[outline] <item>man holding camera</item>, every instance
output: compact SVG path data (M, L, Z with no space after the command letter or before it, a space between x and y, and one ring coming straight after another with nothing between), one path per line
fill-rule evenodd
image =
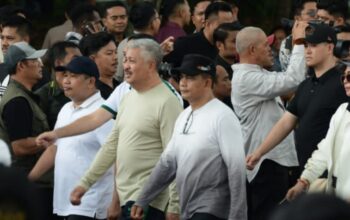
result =
M252 169L258 162L262 156L271 150L283 140L295 129L296 148L297 150L300 168L303 168L313 151L317 148L317 144L325 137L331 117L335 112L339 105L348 100L344 90L341 84L340 77L342 73L336 63L336 58L333 54L333 50L336 43L336 34L333 28L325 24L310 24L306 29L305 48L305 53L306 63L309 68L310 77L301 83L293 99L281 119L277 122L261 145L247 158L247 166ZM300 174L301 169L297 175Z

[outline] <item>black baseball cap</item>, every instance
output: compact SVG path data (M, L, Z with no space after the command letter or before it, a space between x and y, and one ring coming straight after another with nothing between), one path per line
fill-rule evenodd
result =
M332 43L335 45L337 41L336 34L335 30L333 28L326 24L322 23L314 24L315 23L310 23L308 27L306 28L305 33L305 41L309 43L316 44L327 42L328 43Z
M72 73L79 74L84 74L89 76L94 77L97 79L99 78L99 72L98 68L96 64L93 60L88 57L83 56L79 56L74 58L65 66L59 66L54 69L57 71L68 71Z
M215 64L213 60L209 58L199 54L188 54L184 56L184 57L180 67L176 68L174 68L175 73L179 74L180 73L193 76L200 74L207 74L212 76L216 76L216 71Z

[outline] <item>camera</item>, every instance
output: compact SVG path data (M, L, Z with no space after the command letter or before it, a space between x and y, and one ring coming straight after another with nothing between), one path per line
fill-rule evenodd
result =
M158 72L161 78L165 80L169 80L167 79L172 78L177 82L179 82L180 78L180 76L178 72L174 70L173 64L165 62L163 62L159 65L158 70Z
M343 60L344 59L348 58L350 54L349 55L350 41L346 40L338 40L335 46L334 51L334 55L338 58Z
M172 72L173 66L171 63L163 62L159 65L158 70L158 72L161 77L162 78L166 80L170 78L172 76Z

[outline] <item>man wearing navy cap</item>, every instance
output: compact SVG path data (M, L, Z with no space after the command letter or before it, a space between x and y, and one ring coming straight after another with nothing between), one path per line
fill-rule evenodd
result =
M248 159L248 166L253 167L265 153L271 150L288 135L295 129L296 148L299 162L299 170L296 175L299 176L307 161L311 156L312 152L317 149L317 145L326 135L331 117L335 112L339 105L348 100L340 80L339 79L342 73L336 63L336 59L333 54L333 49L336 43L336 34L333 28L325 24L311 24L306 28L305 45L305 53L306 63L309 68L310 77L303 81L299 86L293 99L287 108L287 110L279 121L274 126L266 138L255 152Z
M215 66L212 60L201 55L189 54L184 57L181 67L175 69L181 73L180 85L181 95L191 104L179 116L176 122L172 138L153 171L131 211L133 219L142 219L142 215L146 212L148 204L175 179L180 199L181 220L219 220L223 219L242 220L247 219L245 180L246 181L243 140L239 122L231 109L214 97L212 87L215 76Z
M69 220L100 219L106 219L108 207L112 200L113 190L113 178L114 174L112 169L109 169L97 183L91 188L91 192L85 196L80 206L73 206L69 201L69 196L75 185L87 170L100 147L105 140L112 127L113 122L110 120L98 128L92 131L81 135L59 139L55 144L47 149L31 172L29 176L32 180L36 180L51 167L55 164L54 199L53 213L65 217ZM63 81L63 88L65 95L71 99L72 101L63 106L58 116L55 128L62 127L85 115L89 114L99 108L104 101L96 87L96 82L99 77L99 71L94 61L87 57L81 56L73 59L68 65L56 68L65 71Z

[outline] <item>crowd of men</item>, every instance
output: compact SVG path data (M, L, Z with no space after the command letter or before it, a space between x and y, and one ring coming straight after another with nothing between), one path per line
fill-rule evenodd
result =
M24 10L12 5L1 7L0 110L0 176L5 180L0 187L0 215L19 216L37 220L141 219L152 220L227 220L311 219L307 209L294 218L300 204L293 200L309 188L316 178L323 176L328 180L327 188L338 198L316 197L310 202L326 200L340 205L323 207L330 219L350 219L350 209L345 201L350 202L350 176L344 171L350 151L345 148L350 136L347 123L350 119L350 108L347 104L350 96L350 27L346 22L348 12L347 0L301 0L296 4L293 19L287 22L291 30L290 36L284 27L276 27L269 37L260 27L244 27L238 20L239 5L236 1L202 0L191 1L191 7L187 0L161 0L159 11L150 1L142 1L129 5L122 1L110 1L101 8L82 0L69 0L66 8L64 23L48 30L40 51L31 46L33 27ZM287 200L293 204L274 214L279 205ZM192 33L187 33L184 28L192 22L195 28Z

